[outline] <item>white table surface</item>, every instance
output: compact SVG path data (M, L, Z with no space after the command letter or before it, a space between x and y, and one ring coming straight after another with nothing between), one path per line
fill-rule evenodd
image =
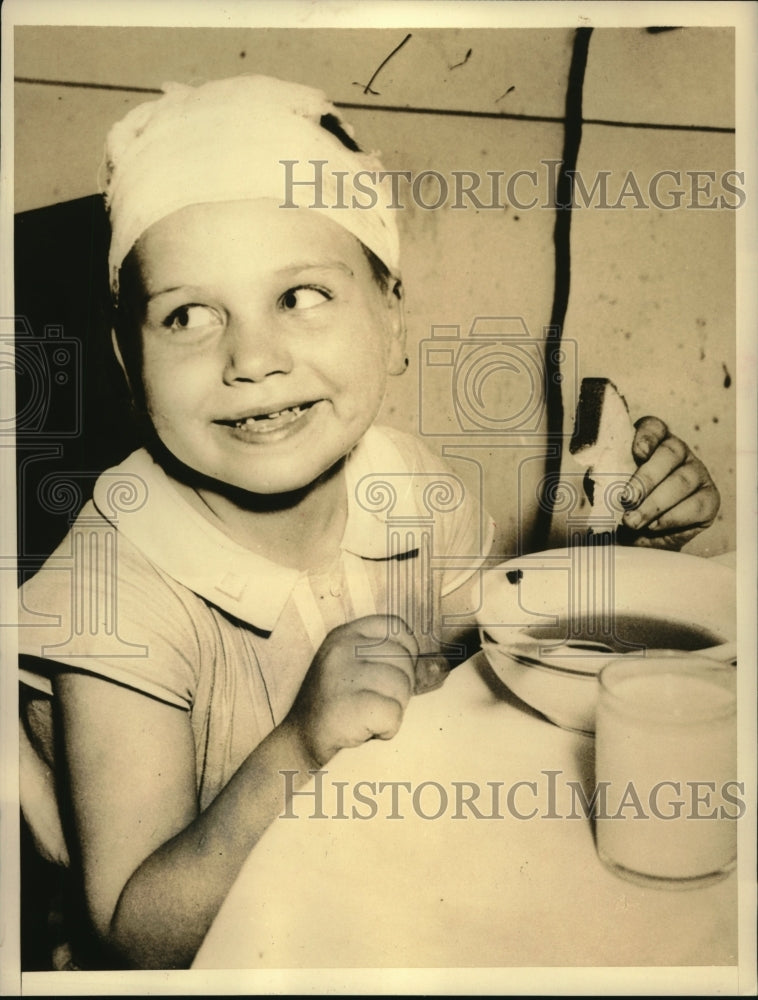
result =
M303 796L295 800L295 818L276 820L250 855L201 947L194 969L291 968L734 965L737 958L737 879L734 873L720 883L697 889L673 891L638 887L608 872L597 859L590 820L566 818L571 811L567 780L579 780L592 791L594 739L558 729L518 701L493 675L481 654L455 670L441 689L411 700L400 733L391 741L372 741L354 750L341 752L330 763L323 779L323 811L330 817L338 812L334 782L345 782L343 813L369 810L352 793L357 781L409 781L413 790L426 781L437 781L449 796L449 806L439 819L424 819L414 811L410 792L398 789L399 819L392 819L391 788L371 796L379 809L374 819L310 819L315 799ZM455 819L455 782L503 782L502 819ZM538 796L524 786L515 794L515 805L522 814L538 807L538 817L523 821L509 814L503 792L519 781L536 781ZM440 792L430 786L419 800L420 810L430 816L440 804ZM554 810L561 818L548 820L548 771L557 771ZM491 812L480 797L480 812Z

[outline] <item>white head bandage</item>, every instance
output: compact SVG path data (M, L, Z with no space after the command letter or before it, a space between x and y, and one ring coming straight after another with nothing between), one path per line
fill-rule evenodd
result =
M116 294L120 265L143 232L154 223L180 209L193 204L261 198L275 198L285 212L307 207L325 214L353 234L381 260L393 274L399 275L399 241L387 177L380 179L383 168L375 155L351 151L319 122L324 114L333 116L349 136L351 132L321 91L263 76L253 75L213 81L197 87L166 83L163 97L137 106L112 127L107 140L102 184L112 228L109 262L110 285Z

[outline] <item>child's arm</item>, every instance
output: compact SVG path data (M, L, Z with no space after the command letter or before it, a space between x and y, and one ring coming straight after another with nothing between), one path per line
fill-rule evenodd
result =
M341 747L357 745L374 736L387 739L396 733L413 688L417 646L406 630L381 647L394 656L373 660L355 650L388 634L388 619L375 615L333 630L321 645L288 717L249 755L221 793L202 814L197 810L194 744L189 713L112 682L80 672L62 670L54 684L61 711L69 784L87 901L94 928L102 940L133 966L163 968L188 966L251 848L285 805L285 783L280 770L299 770L298 788Z

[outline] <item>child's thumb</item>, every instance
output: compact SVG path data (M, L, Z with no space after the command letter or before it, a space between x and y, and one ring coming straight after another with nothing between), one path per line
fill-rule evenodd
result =
M450 671L450 665L445 657L440 654L422 654L417 658L415 670L415 683L414 694L422 694L440 687L444 682Z

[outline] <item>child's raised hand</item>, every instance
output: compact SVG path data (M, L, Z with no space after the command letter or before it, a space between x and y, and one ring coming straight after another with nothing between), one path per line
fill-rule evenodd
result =
M390 739L398 732L408 700L417 688L416 667L419 654L418 642L401 619L374 614L333 629L326 637L315 656L286 721L297 727L306 749L318 766L323 766L340 748L357 746L372 738Z
M666 424L657 417L647 416L637 421L632 450L639 467L630 480L631 501L622 523L636 533L634 544L667 548L677 550L714 521L719 508L720 497L707 469L685 442L671 434Z

